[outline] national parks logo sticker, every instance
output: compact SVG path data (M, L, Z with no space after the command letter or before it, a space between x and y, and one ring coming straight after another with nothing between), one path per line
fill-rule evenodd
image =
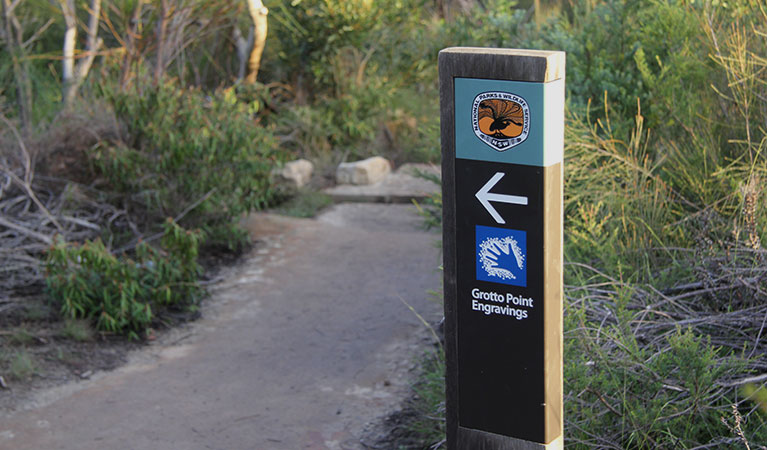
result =
M472 127L475 135L489 146L500 152L507 150L525 141L529 134L530 122L530 113L528 105L525 99L517 95L505 92L484 92L475 97L472 108Z

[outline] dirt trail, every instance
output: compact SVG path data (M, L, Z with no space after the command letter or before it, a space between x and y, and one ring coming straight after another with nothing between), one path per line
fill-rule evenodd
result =
M400 299L405 300L432 321L439 317L441 307L426 292L440 288L439 259L435 234L421 231L412 207L403 205L349 204L336 206L313 221L265 215L252 216L247 227L267 245L256 248L244 263L228 270L216 285L199 321L175 331L131 357L130 363L113 372L95 374L91 379L45 391L23 409L0 419L0 449L236 449L279 450L360 449L367 424L395 409L407 393L413 362L426 346L425 329Z

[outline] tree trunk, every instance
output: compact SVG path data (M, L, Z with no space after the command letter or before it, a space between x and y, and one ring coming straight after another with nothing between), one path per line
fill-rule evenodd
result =
M477 5L484 6L481 0L437 0L437 7L443 18L444 18L448 21L452 21L457 14L467 14Z
M80 83L83 81L89 72L96 55L103 42L98 36L98 32L100 16L101 0L92 0L89 14L88 33L86 45L86 50L87 54L78 65L77 70L77 75Z
M98 32L101 4L101 0L92 0L90 6L86 47L84 57L75 65L75 58L77 29L76 8L74 0L60 0L59 2L65 19L66 29L64 37L62 69L62 80L63 84L62 97L65 107L70 107L77 95L78 89L87 76L97 53L102 44L102 40L98 36Z
M258 73L267 35L267 29L268 25L267 20L268 10L263 4L262 0L248 0L248 9L254 24L254 41L248 61L248 72L245 81L248 85L256 83Z
M169 0L162 0L161 5L161 17L157 27L157 48L156 61L154 75L154 84L158 85L165 71L165 55L168 23L171 14Z
M131 77L131 66L138 56L137 43L139 37L143 30L141 19L142 17L142 7L146 0L138 0L132 15L131 24L131 28L127 31L127 35L125 39L125 53L123 59L121 70L120 85L121 89L125 90Z
M243 36L236 23L233 30L233 34L239 63L237 80L241 81L245 78L250 52L254 44L254 26L250 27L247 39Z
M14 9L21 1L2 0L3 32L7 49L12 61L12 66L16 88L17 102L19 109L19 116L22 127L22 131L27 132L29 128L31 120L32 91L29 77L28 64L25 58L23 43L23 31L22 27L14 13Z
M70 105L74 97L75 85L75 53L77 30L77 26L75 4L75 0L61 0L60 4L65 21L66 29L64 36L62 67L62 85L63 83L62 96L65 105Z

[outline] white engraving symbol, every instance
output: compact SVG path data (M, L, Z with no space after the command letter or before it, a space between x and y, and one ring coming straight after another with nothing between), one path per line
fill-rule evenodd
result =
M492 193L488 192L506 175L502 172L497 172L475 195L480 202L498 224L505 224L506 222L493 206L490 203L491 201L511 204L526 205L528 204L528 197Z
M503 267L512 262L507 258L513 255L514 261L519 270L523 270L525 257L516 240L512 236L508 236L501 238L493 237L489 237L480 243L479 248L479 259L483 269L490 276L498 277L504 280L513 279L517 279L513 272Z

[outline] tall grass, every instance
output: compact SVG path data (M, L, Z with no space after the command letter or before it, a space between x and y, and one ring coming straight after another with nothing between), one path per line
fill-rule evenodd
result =
M767 305L764 239L767 231L767 210L764 206L767 133L767 10L762 1L710 2L594 0L573 2L561 13L532 24L520 10L493 10L460 19L474 27L464 33L466 42L485 41L495 45L560 49L568 51L568 105L565 172L565 437L567 448L734 448L767 443L767 424L759 387L763 384L767 350L763 337Z

